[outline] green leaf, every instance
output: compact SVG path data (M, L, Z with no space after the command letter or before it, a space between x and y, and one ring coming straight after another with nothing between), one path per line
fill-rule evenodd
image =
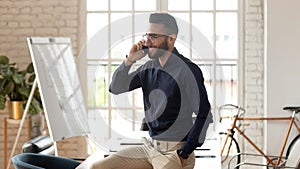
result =
M18 73L23 74L21 75L25 77L27 73L26 69L25 71L24 69L23 71L18 72Z
M28 79L29 84L30 83L33 83L36 77L35 74L32 74Z
M4 65L8 65L9 63L9 58L6 56L2 55L1 57L0 55L0 64Z
M5 84L7 81L7 79L0 79L0 94L1 92L4 88Z
M19 93L27 98L29 97L30 92L29 88L23 87L19 87L18 90Z
M34 97L32 100L32 104L37 112L40 112L41 111L40 104Z
M34 73L34 69L32 61L27 67L26 71L29 73Z
M24 81L24 76L21 74L14 74L12 77L14 82L17 84L18 84L22 85Z
M33 106L30 106L28 112L28 113L32 115L37 114L37 113Z
M15 75L15 72L16 68L12 67L7 67L4 71L3 69L2 76L5 78L9 78L13 76L14 73Z
M8 81L4 87L3 93L6 95L7 94L11 93L14 89L15 85L13 81Z
M34 115L32 114L36 114L40 112L41 112L42 109L40 104L39 101L34 98L33 97L29 108L29 114Z

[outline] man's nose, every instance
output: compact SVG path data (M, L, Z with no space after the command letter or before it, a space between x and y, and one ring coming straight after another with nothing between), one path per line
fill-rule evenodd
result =
M146 38L145 45L145 46L150 47L152 46L152 41L148 38Z

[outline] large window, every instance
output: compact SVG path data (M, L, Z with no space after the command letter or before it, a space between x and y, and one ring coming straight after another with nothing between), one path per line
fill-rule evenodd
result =
M141 122L144 116L141 90L139 90L121 95L117 98L108 92L109 86L113 72L124 59L129 50L133 44L141 39L141 34L147 31L147 17L152 12L166 11L176 17L179 27L179 33L177 41L175 45L182 54L197 63L203 72L205 79L205 83L214 112L221 105L225 103L237 104L239 99L238 96L238 72L240 55L239 54L239 7L238 0L100 0L87 0L87 49L87 62L88 114L93 133L100 133L93 136L99 141L105 141L111 138L120 136L139 137L145 133L140 131ZM144 61L135 64L136 67ZM127 101L122 102L122 98Z

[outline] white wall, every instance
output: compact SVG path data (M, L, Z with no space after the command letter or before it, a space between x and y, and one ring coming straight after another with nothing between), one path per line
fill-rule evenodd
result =
M265 64L265 104L265 114L268 116L286 116L288 113L282 110L283 107L293 105L300 106L300 42L299 44L300 36L300 0L267 0L265 17L265 31L266 35L265 44L266 49L265 53L266 57ZM277 122L268 122L267 124L266 147L269 154L279 153L278 146L282 144L283 134L286 131L287 123Z

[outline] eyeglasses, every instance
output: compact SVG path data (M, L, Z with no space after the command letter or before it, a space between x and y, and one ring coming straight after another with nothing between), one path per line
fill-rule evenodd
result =
M158 34L150 33L148 34L147 32L146 34L142 36L145 40L151 40L149 41L153 42L158 38L164 36L169 36L167 35Z

